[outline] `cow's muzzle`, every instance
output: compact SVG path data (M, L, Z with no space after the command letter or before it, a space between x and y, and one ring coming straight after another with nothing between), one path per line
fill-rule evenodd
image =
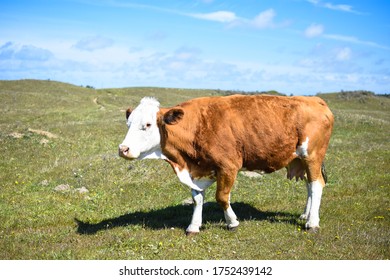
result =
M118 152L120 157L127 159L133 159L134 157L130 154L130 150L129 147L128 147L124 145L119 145L119 150Z

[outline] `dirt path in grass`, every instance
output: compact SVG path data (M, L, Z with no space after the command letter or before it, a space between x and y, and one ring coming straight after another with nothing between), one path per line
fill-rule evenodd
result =
M51 139L55 139L59 137L58 136L50 132L42 130L33 129L29 128L28 131L33 133L36 134L44 136Z
M100 110L104 110L105 108L105 107L98 99L98 97L97 97L93 99L93 103L97 105L97 107L98 105Z

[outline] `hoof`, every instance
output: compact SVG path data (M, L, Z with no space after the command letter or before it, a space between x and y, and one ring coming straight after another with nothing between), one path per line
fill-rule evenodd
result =
M307 228L307 232L312 234L316 234L319 233L320 229L320 227L310 227L312 228Z
M314 234L319 232L320 230L320 225L319 227L318 223L313 225L310 225L310 223L306 223L304 227L304 231L307 233L312 233Z
M226 227L228 231L230 231L234 232L238 230L238 226L232 227L228 226Z
M199 232L196 232L186 231L186 235L187 237L191 237L195 236L199 234Z
M320 229L319 227L315 227L308 229L308 232L311 233L315 234L319 233Z

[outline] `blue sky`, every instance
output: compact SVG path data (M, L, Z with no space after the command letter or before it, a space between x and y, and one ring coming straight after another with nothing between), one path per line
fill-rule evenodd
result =
M3 0L0 4L0 80L35 78L56 80L81 85L90 85L98 88L140 86L223 89L252 91L275 90L288 94L314 94L321 92L362 89L382 93L390 93L390 1L384 0L210 0L165 1L84 0Z

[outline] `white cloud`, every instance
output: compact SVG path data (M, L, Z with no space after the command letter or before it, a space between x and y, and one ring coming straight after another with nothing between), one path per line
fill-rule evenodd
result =
M238 19L234 12L226 11L216 11L218 12L206 13L201 13L193 14L189 14L189 16L199 19L214 21L224 23L230 23Z
M323 37L329 39L346 42L363 45L369 46L386 50L390 50L390 47L376 43L374 42L361 40L357 38L352 36L348 36L335 34L324 34Z
M201 50L197 48L186 47L182 47L178 49L177 49L174 54L175 58L176 58L180 60L184 60L189 61L187 60L193 59L197 57L201 54Z
M268 9L260 13L252 19L239 17L234 12L226 11L219 11L211 13L184 14L184 15L203 20L213 21L228 24L229 27L236 27L240 26L247 27L251 27L257 29L261 29L282 27L287 25L290 23L286 22L276 23L274 20L276 16L276 12L272 9Z
M324 3L323 6L329 9L341 11L348 12L354 12L352 6L343 4L335 5L331 3Z
M368 46L385 50L390 50L390 46L383 45L370 41L361 40L361 39L352 36L348 36L336 34L328 34L324 33L324 29L323 25L319 24L312 24L306 28L304 32L305 37L310 38L318 37L320 36L323 38L339 41L344 42Z
M347 47L330 47L325 44L318 44L310 50L307 55L306 55L299 60L297 65L301 66L305 68L314 73L314 72L345 74L349 74L361 71L360 66L358 60L352 60L353 52L351 48Z
M8 42L1 46L0 47L0 58L4 60L9 60L13 59L15 60L36 61L46 61L50 59L53 55L49 50L38 47L31 45L19 45L12 42Z
M84 38L78 41L74 46L75 48L86 51L92 51L109 47L113 45L113 40L108 38L105 38L100 36L96 36L94 37L90 37Z
M311 38L319 36L323 34L324 30L324 29L323 25L319 24L313 24L306 28L306 29L304 33L306 37Z
M306 1L316 6L333 10L352 13L358 14L362 14L363 13L354 10L353 7L353 6L345 4L335 4L328 2L323 2L320 0L308 0Z
M352 54L352 52L350 48L346 47L343 48L336 51L336 60L341 61L346 61L350 59Z
M268 9L258 14L251 22L252 25L256 28L261 29L273 27L275 26L274 19L274 18L276 15L275 11L272 9Z

